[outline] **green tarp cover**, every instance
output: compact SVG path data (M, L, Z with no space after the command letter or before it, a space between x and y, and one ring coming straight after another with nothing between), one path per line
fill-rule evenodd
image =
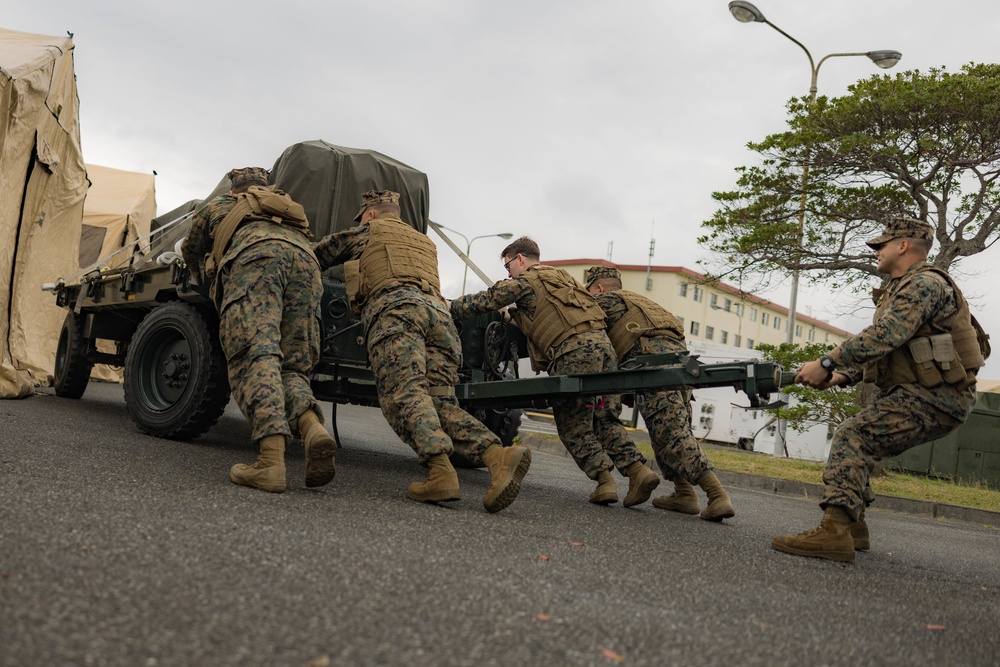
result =
M271 169L271 182L305 207L315 241L335 231L341 231L356 225L353 219L360 207L362 193L369 190L392 190L400 193L401 218L419 231L426 233L429 215L429 189L426 174L376 151L338 146L319 140L297 143L284 150ZM153 220L152 229L160 228L230 189L230 180L226 176L204 200L193 200ZM183 221L154 241L152 257L174 246L177 241L185 236L189 223Z

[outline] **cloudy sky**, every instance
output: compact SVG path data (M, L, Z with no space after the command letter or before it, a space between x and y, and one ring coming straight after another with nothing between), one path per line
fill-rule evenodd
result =
M726 0L562 0L486 2L482 0L285 0L281 3L106 0L15 0L3 9L3 28L47 35L74 34L84 159L89 163L147 173L155 169L159 212L207 195L229 168L254 164L269 166L289 144L314 139L383 152L429 174L432 219L472 237L503 232L532 235L541 245L544 259L607 258L620 263L646 264L651 236L657 240L653 264L689 266L707 255L696 243L701 223L715 212L710 193L734 187L734 168L754 161L745 143L785 129L785 101L807 93L811 71L802 49L765 24L739 24L728 12ZM816 62L828 53L896 49L904 54L895 71L996 61L1000 8L986 0L762 0L756 3L770 21L809 47ZM852 317L854 299L803 288L799 309L849 330L859 330L871 311ZM990 306L999 296L981 274L1000 249L963 265L963 283L987 328L1000 333L1000 308ZM818 76L820 95L842 96L850 83L880 71L865 57L827 59ZM506 241L484 237L473 242L471 256L494 278L506 277L497 256ZM442 252L442 278L449 297L461 291L463 264ZM1000 359L994 359L985 376L1000 377ZM766 295L787 305L788 288ZM483 287L470 271L469 290Z

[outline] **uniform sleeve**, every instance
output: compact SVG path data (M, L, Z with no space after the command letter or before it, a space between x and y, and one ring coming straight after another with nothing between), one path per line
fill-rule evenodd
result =
M627 311L627 307L622 299L612 292L602 292L594 295L596 300L604 312L606 325L609 330L624 316Z
M912 339L919 328L955 301L953 291L942 278L933 274L923 273L915 276L897 292L893 295L882 316L874 323L843 343L831 353L831 358L845 366L859 366L883 357Z
M200 270L201 261L210 250L212 245L209 227L209 221L206 215L208 208L203 208L194 218L181 248L181 253L188 267Z
M313 250L319 262L321 270L342 264L347 261L359 258L367 245L370 225L366 224L343 231L333 233L313 244Z
M533 294L533 290L527 280L519 278L513 278L498 282L485 291L474 294L464 295L451 301L451 315L458 320L465 320L483 313L496 311L508 305L515 304L529 294Z

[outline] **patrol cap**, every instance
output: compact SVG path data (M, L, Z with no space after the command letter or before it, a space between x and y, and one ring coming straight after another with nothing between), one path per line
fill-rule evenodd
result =
M585 272L584 277L585 286L589 288L595 281L602 279L614 279L621 280L620 272L617 268L597 265L588 268Z
M400 196L398 193L387 190L378 191L372 190L362 194L362 204L360 209L354 218L354 221L359 222L365 211L371 206L384 203L389 203L398 205Z
M934 231L932 225L917 219L903 216L891 219L885 226L881 235L866 242L869 247L876 249L881 245L896 238L912 238L933 241L934 237Z
M269 170L259 167L246 167L233 169L229 172L228 176L234 189L246 185L266 185L269 178Z

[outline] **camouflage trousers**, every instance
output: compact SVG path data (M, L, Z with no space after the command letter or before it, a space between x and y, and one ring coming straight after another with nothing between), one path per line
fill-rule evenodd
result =
M426 466L432 456L457 452L475 464L482 464L482 453L491 445L500 443L499 438L459 405L454 396L431 396L429 388L453 388L458 381L458 371L461 361L461 346L456 327L442 300L428 297L426 303L401 303L391 306L374 317L368 333L368 355L376 381L380 406L385 417L397 435L417 453L420 464Z
M302 413L317 406L308 377L320 356L320 303L323 287L317 263L305 250L281 241L264 241L250 246L237 255L226 267L220 279L223 290L220 317L220 338L228 363L229 381L233 396L250 425L254 443L268 436L282 434L289 440L297 431L297 420ZM322 421L322 412L315 410Z
M600 472L616 467L624 476L626 468L636 462L646 463L645 459L629 438L626 430L619 417L621 410L621 401L619 395L608 395L601 397L582 398L562 401L553 406L553 415L560 439L581 470L591 479L596 479ZM559 356L552 364L548 371L550 375L560 375L572 373L591 373L617 369L616 357L610 343L606 338L602 341L586 345Z
M683 390L640 393L636 398L636 404L648 430L657 463L664 479L674 481L678 476L695 485L705 475L712 472L714 468L692 434L691 421L692 415L691 390Z
M824 493L820 506L834 505L843 507L854 515L875 498L868 483L876 462L886 457L896 456L913 447L944 436L962 424L964 420L936 408L927 402L900 389L875 399L872 404L842 423L834 433L829 459L823 471Z

